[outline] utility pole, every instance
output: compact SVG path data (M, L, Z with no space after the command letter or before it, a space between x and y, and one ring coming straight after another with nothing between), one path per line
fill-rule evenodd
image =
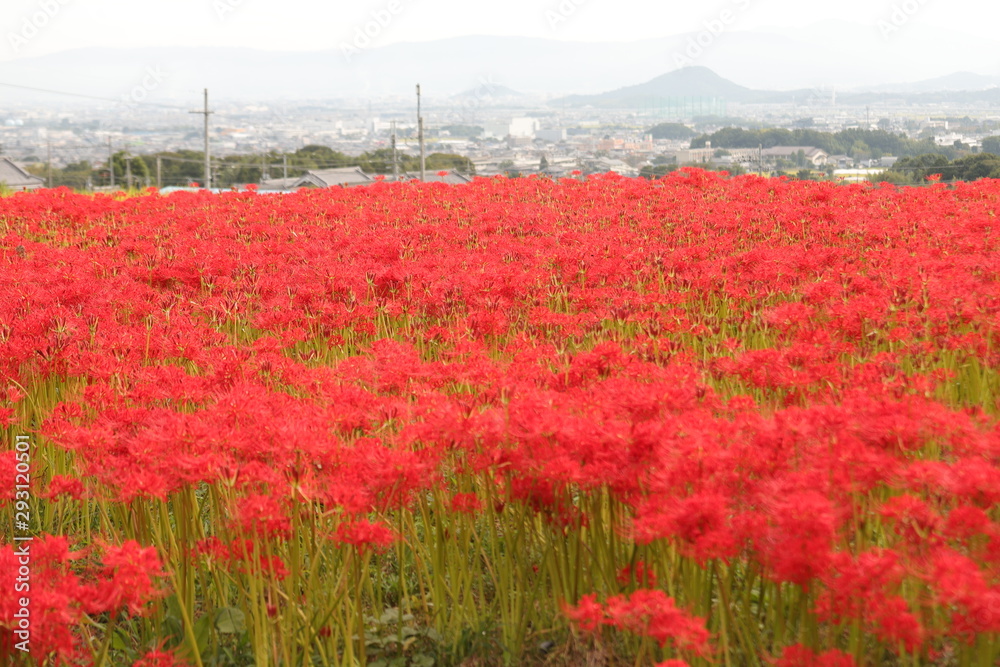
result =
M114 170L113 155L112 140L110 136L108 138L108 142L109 160L108 164L109 168L109 184L111 189L113 190L115 186L115 179Z
M133 188L133 183L131 169L131 162L132 158L130 154L126 154L125 158L126 166L126 179L127 189L130 190Z
M47 143L47 182L48 188L53 188L52 163L52 154L51 139Z
M392 158L393 180L395 182L399 181L398 172L397 152L396 135L396 121L391 121L391 138Z
M157 155L156 160L156 184L158 189L162 189L162 156Z
M283 154L282 159L283 157L283 182L282 186L284 190L287 188L288 171L287 160L287 154Z
M209 125L209 117L213 112L209 110L208 93L207 87L204 91L204 111L192 111L189 113L200 114L204 115L204 157L205 161L204 174L205 188L210 189L212 185L211 167L210 158Z
M425 153L424 142L423 119L421 113L421 94L420 83L416 85L417 100L418 124L418 137L420 152L420 178L421 182L425 182Z

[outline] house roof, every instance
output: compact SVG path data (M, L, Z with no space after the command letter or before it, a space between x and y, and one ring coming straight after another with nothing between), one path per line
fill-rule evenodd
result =
M825 151L816 147L810 146L777 146L762 151L764 155L777 156L791 156L796 155L801 149L806 157L811 157L820 154L826 155Z
M260 191L277 191L292 190L295 182L299 180L298 178L290 177L289 178L269 179L260 182L259 187Z
M448 184L463 184L471 182L471 178L454 171L449 171L443 175L436 172L425 172L425 182L440 182ZM406 171L401 177L410 180L419 180L419 174L413 174Z
M8 158L0 158L0 183L10 188L19 189L35 189L44 186L44 179L30 174L21 167Z
M295 189L303 187L317 187L322 188L340 185L349 187L374 183L375 179L364 172L358 167L348 167L342 168L310 171L290 184L290 188Z

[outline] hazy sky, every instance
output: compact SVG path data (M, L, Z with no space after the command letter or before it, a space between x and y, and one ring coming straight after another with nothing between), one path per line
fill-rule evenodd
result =
M729 29L797 28L832 19L845 20L871 27L871 40L880 40L879 23L893 20L958 31L985 38L995 31L1000 14L1000 4L989 0L840 0L825 2L806 0L717 0L710 2L667 0L508 0L489 2L477 0L240 0L4 0L0 28L0 62L87 46L239 46L275 50L314 50L336 48L355 39L357 29L381 17L384 26L371 27L378 45L478 34L511 35L585 41L627 41L698 31L728 11Z

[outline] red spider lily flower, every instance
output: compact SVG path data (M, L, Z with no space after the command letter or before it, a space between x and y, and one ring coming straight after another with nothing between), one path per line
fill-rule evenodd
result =
M137 661L133 663L132 667L189 667L189 663L183 661L179 659L171 652L158 649L147 653Z
M640 589L627 597L617 596L607 599L606 612L609 618L609 624L651 638L662 646L670 642L685 650L691 650L700 655L707 655L709 651L708 639L709 635L704 619L689 616L675 606L674 600L660 590L648 590Z
M476 494L472 493L462 493L454 495L450 502L450 507L452 511L473 516L477 514L481 511L483 506Z
M811 649L800 644L796 644L784 648L782 655L775 663L776 667L857 667L853 657L837 649L831 649L818 654Z
M54 500L64 497L78 501L84 498L86 494L86 490L81 480L77 478L63 475L53 475L44 496Z
M596 596L588 595L582 598L577 606L564 606L564 614L585 632L594 632L602 625L612 626L651 638L662 646L672 643L685 650L690 650L701 656L707 656L710 652L708 642L709 635L704 619L689 616L675 606L674 600L660 590L639 589L629 596L612 596L602 605L596 601Z
M771 567L775 580L792 582L802 586L808 586L810 582L825 572L830 560L835 527L833 507L829 499L813 491L784 492L783 497L771 501L771 529L757 539L765 558Z
M371 549L378 551L384 550L390 546L398 539L390 528L381 522L371 522L365 519L341 523L337 528L334 540L343 544L351 544L360 550Z
M0 486L0 508L15 499L17 467L18 463L16 451L5 451L0 453Z
M450 173L446 170L440 170L442 171L438 171L437 174L440 177L444 177L448 175Z
M596 633L606 622L604 606L598 602L596 594L589 594L581 597L578 603L574 606L564 602L562 606L564 615L585 633Z
M623 586L628 586L634 583L643 588L655 588L657 579L652 567L647 565L644 561L638 560L633 567L631 564L619 570L616 576L618 583Z
M268 536L287 536L291 529L291 523L287 514L285 500L270 494L254 494L243 498L239 502L237 519L242 529L247 533Z
M880 509L880 514L892 523L894 531L914 547L922 550L936 544L940 539L939 532L943 522L940 516L925 502L921 499L909 494L906 494L889 499Z
M641 542L647 542L658 537L667 537L680 541L680 549L703 564L713 558L728 558L734 555L738 546L738 539L730 520L731 513L726 497L719 493L708 493L693 496L667 504L659 501L654 501L640 506L634 524L637 540Z
M156 585L156 579L165 576L155 547L143 547L131 540L120 546L107 545L103 547L101 576L102 582L90 586L91 594L86 604L86 611L92 614L125 608L135 615L141 615L147 611L146 604L164 592Z

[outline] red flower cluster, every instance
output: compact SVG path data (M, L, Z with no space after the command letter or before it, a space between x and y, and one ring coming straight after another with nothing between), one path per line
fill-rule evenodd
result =
M706 656L710 652L709 635L704 619L693 617L676 607L674 601L661 590L640 589L631 594L610 597L602 604L597 602L595 594L584 596L575 607L566 605L563 612L585 632L595 632L602 626L611 626L653 639L662 647L669 642L684 650L689 650L700 656Z
M18 654L14 646L16 639L13 631L19 627L20 599L29 599L30 654L41 664L49 656L56 662L74 664L86 648L74 631L86 615L121 614L143 615L150 610L149 604L161 595L161 563L153 547L142 548L132 540L121 546L106 545L98 549L71 551L67 537L46 535L27 542L0 547L0 586L9 593L0 597L0 658L7 660ZM20 574L26 559L28 564L28 574Z
M303 525L316 525L338 552L416 545L432 528L399 519L403 514L496 527L522 516L557 536L612 536L648 553L643 564L615 554L594 597L585 597L570 613L583 628L611 625L703 653L709 642L704 625L675 606L693 601L684 590L665 597L668 557L695 568L730 567L731 581L771 592L798 589L809 613L837 637L854 624L888 650L918 653L1000 632L1000 404L1000 227L995 223L1000 181L912 189L723 177L691 169L652 182L609 175L561 179L479 179L465 186L378 182L367 188L306 191L280 196L202 191L123 198L55 190L0 198L0 390L8 399L0 423L31 413L45 455L69 466L40 466L36 498L65 513L100 503L131 519L105 538L103 562L76 574L54 536L44 541L52 581L39 592L39 632L48 651L68 655L78 648L72 629L97 610L138 612L153 597L161 566L147 545L162 508L200 510L184 545L159 545L171 569L214 561L240 571L287 573L285 544ZM785 654L789 664L840 665L842 656L811 646ZM0 451L0 507L14 498L14 458ZM0 605L0 626L9 627L12 609ZM514 549L509 558L536 558L532 551ZM519 572L547 572L535 561ZM698 604L719 604L701 590Z

